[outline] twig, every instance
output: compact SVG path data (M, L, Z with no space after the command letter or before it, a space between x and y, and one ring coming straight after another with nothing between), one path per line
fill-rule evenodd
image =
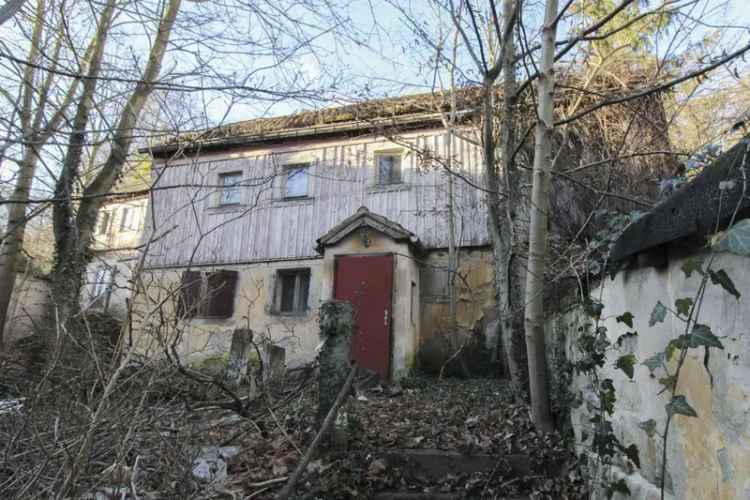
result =
M264 481L250 484L248 486L255 488L264 487L272 485L277 483L284 482L288 480L289 476L283 476L281 477Z
M302 455L302 451L300 449L294 441L288 434L285 429L281 424L276 416L276 415L272 408L269 405L268 410L269 412L277 426L277 427L290 444L292 445L299 455Z
M262 493L263 493L270 489L270 487L265 487L253 493L247 497L248 500L254 498Z
M332 423L336 416L340 407L349 394L350 388L355 377L357 366L353 363L346 380L339 392L335 401L325 418L316 436L310 445L285 486L277 496L277 500L286 500L291 494L294 489L296 482L298 481Z

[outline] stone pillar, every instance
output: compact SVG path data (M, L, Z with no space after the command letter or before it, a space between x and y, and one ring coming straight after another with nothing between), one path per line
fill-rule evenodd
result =
M327 301L322 304L320 310L320 334L323 345L319 357L319 403L317 415L317 423L321 426L327 414L334 404L338 394L346 380L351 368L351 349L354 326L353 308L350 303L341 301ZM335 445L343 445L346 441L347 415L346 406L341 406L334 426L332 440Z
M247 372L249 359L252 347L253 334L250 329L242 328L234 330L232 337L230 352L225 374L225 379L227 384L232 387L236 387L240 385Z

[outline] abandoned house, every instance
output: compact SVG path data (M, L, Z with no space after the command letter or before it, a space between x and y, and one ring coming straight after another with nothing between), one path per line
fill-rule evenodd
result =
M493 300L493 285L483 192L465 181L453 181L432 158L449 158L450 168L478 186L483 186L479 147L444 130L439 112L430 111L432 96L420 96L238 123L152 147L154 188L152 210L155 227L147 225L146 290L141 301L145 308L171 297L174 311L184 320L179 345L181 355L207 358L228 352L233 329L245 326L272 343L290 365L313 359L319 341L316 320L319 303L329 299L347 300L354 304L359 332L354 355L359 364L389 378L402 376L413 366L419 343L441 331L447 323L448 247L456 247L460 281L456 321L465 329L473 329Z
M289 367L313 359L319 342L316 320L319 305L330 298L350 301L355 307L358 332L354 356L359 364L391 379L405 375L416 364L421 347L450 329L475 333L493 358L498 356L493 263L487 224L486 183L477 132L476 95L463 91L458 96L460 122L448 131L443 122L447 105L444 96L426 94L379 100L273 118L256 119L185 134L140 150L152 156L152 192L141 242L146 273L136 300L142 319L142 341L157 340L146 349L176 347L179 354L195 360L226 356L234 329L248 328ZM611 123L627 122L634 111L627 106L592 117L566 152L567 166L608 156L607 147L618 147L619 129L627 130L629 144L668 150L660 96L649 96L653 113L634 127L611 127ZM588 169L583 183L555 184L552 216L558 234L575 233L596 201L591 195L611 181ZM626 193L641 196L665 165L657 159L614 174ZM179 321L166 324L147 314L167 303ZM134 256L121 249L116 260L123 261ZM520 158L530 154L530 148L520 148ZM604 138L602 123L612 128ZM562 95L559 105L564 106L570 96Z
M150 171L141 164L130 165L114 193L113 197L99 212L92 247L92 261L87 267L86 282L81 300L82 306L85 310L108 313L117 318L123 318L127 311L128 300L133 296L133 285L130 281L132 269L139 257L139 245L142 237L148 202L146 191L149 185Z

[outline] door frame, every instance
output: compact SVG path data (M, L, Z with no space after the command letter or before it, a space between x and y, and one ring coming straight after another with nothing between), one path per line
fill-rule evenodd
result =
M359 252L355 253L343 253L334 255L334 269L332 297L335 301L338 282L338 275L339 261L341 257L351 257L358 258L390 256L392 258L391 271L391 287L388 299L390 304L390 320L388 326L388 337L389 341L388 358L389 362L388 371L388 381L392 379L394 348L394 325L395 321L394 314L394 302L396 283L396 277L397 255L393 252ZM355 334L359 333L358 325Z

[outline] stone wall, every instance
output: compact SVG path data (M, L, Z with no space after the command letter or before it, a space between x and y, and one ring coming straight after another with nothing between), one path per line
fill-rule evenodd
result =
M750 498L750 321L750 309L743 304L750 293L750 260L730 254L719 254L712 268L725 270L743 296L740 302L720 287L709 283L698 322L708 324L724 345L724 350L712 349L707 359L703 348L691 349L681 374L678 389L697 412L698 417L675 416L668 440L666 485L673 499L731 499ZM676 299L695 296L701 278L696 272L688 279L681 269L686 259L671 259L665 270L646 267L622 271L612 280L608 278L591 292L604 303L603 320L610 341L614 344L620 335L633 330L639 334L625 341L619 351L610 352L601 377L612 379L616 388L617 399L612 420L616 436L626 446L633 443L639 448L640 471L616 469L613 475L625 477L634 498L657 499L660 480L662 439L657 433L650 437L637 424L653 418L660 433L665 426L667 397L657 379L665 374L658 370L653 378L643 361L666 347L667 343L683 333L684 323L669 313L664 322L649 326L649 318L657 300L673 309ZM567 370L565 361L575 361L580 355L575 346L580 330L592 321L580 307L574 307L551 316L547 324L548 360L551 370L552 392L558 400L570 399L581 404L571 410L570 421L582 451L586 449L592 436L586 402L596 398L587 378ZM637 359L633 381L614 366L615 359L632 352ZM615 317L626 312L634 314L634 329L617 322Z
M465 330L473 330L478 322L489 322L496 318L496 305L495 300L492 252L490 248L476 248L472 249L461 249L458 254L458 269L457 274L462 277L456 279L456 318L458 327ZM449 318L448 287L448 252L444 250L430 251L422 260L421 272L422 280L421 294L422 302L422 332L419 342L425 342L435 335L446 331Z

